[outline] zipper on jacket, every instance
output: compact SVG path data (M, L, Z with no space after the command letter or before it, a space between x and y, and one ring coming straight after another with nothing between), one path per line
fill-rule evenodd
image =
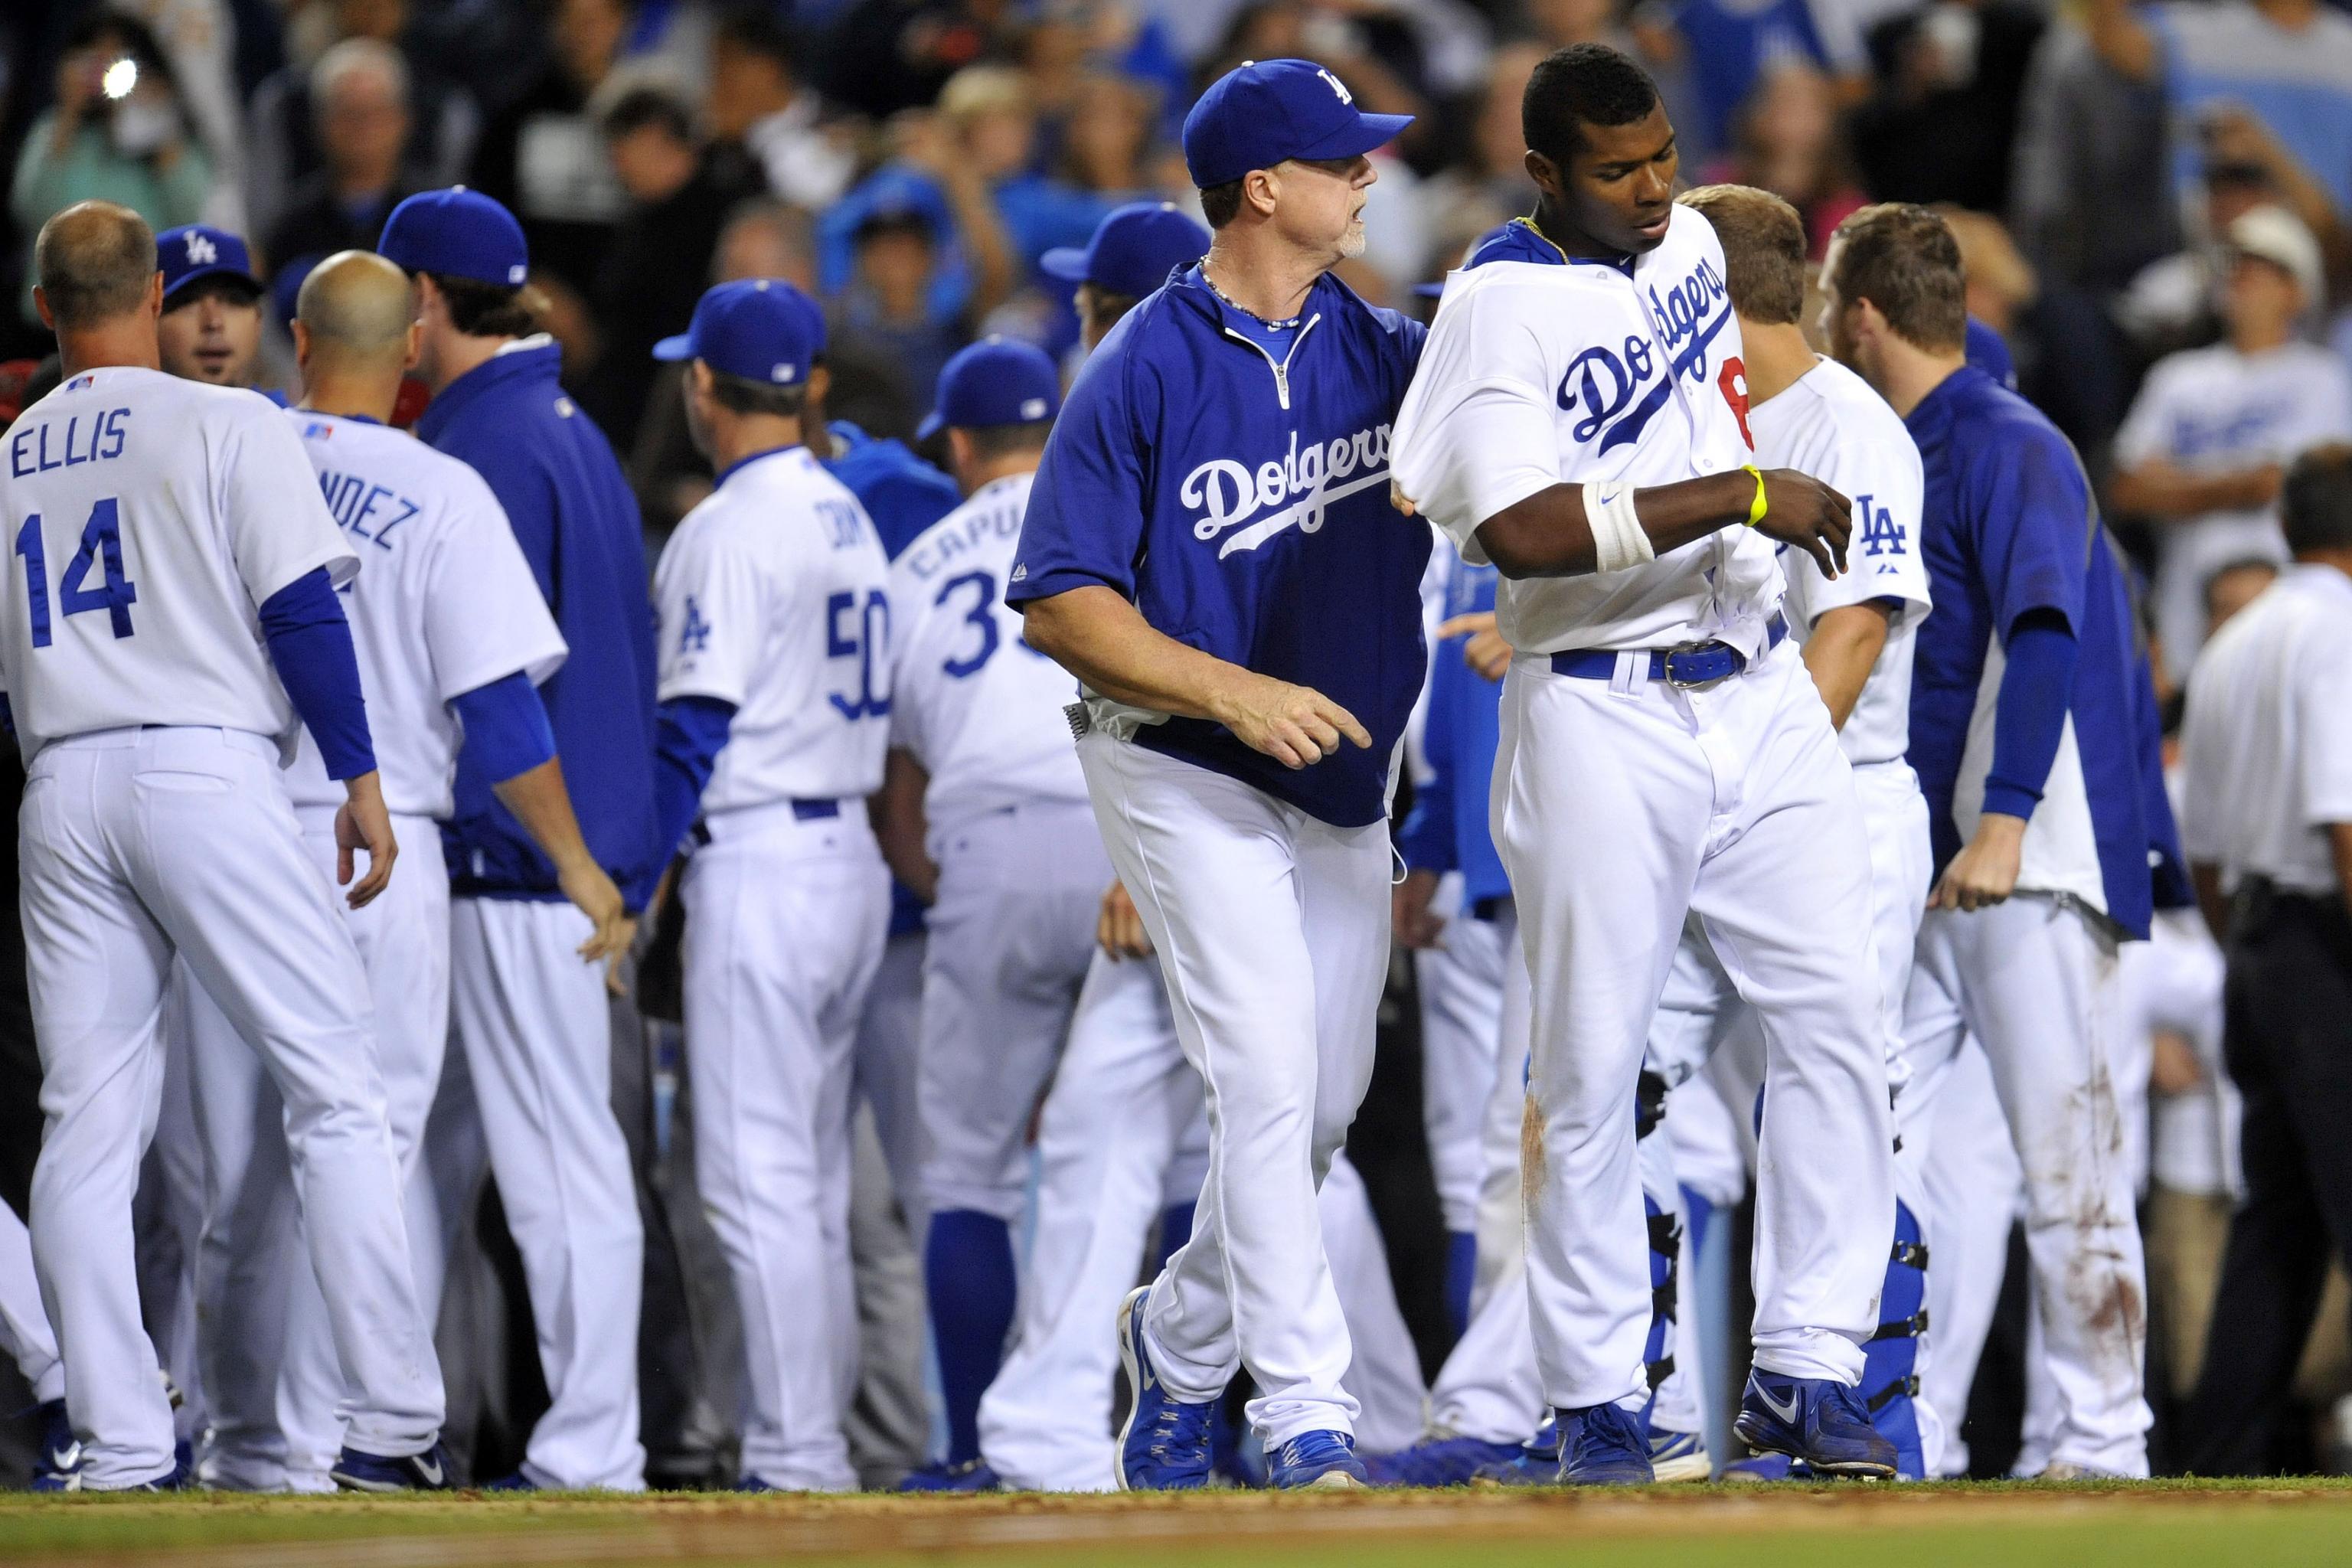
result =
M1280 407L1286 411L1290 408L1288 380L1288 364L1307 333L1319 322L1320 315L1318 311L1301 326L1282 360L1276 361L1265 346L1228 325L1221 328L1224 335L1258 352L1267 362L1274 374Z

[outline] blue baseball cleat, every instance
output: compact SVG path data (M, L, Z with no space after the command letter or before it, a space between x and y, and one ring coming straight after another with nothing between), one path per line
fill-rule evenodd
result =
M80 1465L64 1473L36 1477L29 1487L32 1491L42 1493L60 1493L103 1489L109 1492L169 1492L188 1489L192 1483L191 1470L186 1461L175 1456L173 1468L162 1476L126 1487L100 1489L86 1487Z
M1791 1480L1802 1482L1816 1479L1803 1465L1781 1454L1761 1454L1730 1463L1726 1468L1723 1479L1727 1482L1770 1484Z
M1150 1287L1132 1291L1122 1305L1118 1328L1121 1363L1131 1402L1115 1458L1115 1472L1121 1490L1201 1489L1208 1484L1211 1468L1211 1429L1217 1402L1191 1403L1175 1399L1166 1393L1150 1356L1143 1328L1143 1314Z
M943 1461L928 1464L909 1473L896 1489L902 1493L979 1493L1001 1490L1002 1480L983 1458L976 1458L952 1466Z
M1760 1371L1751 1372L1735 1425L1736 1434L1759 1454L1780 1454L1801 1462L1819 1476L1889 1479L1897 1472L1898 1458L1895 1446L1874 1429L1855 1391L1832 1380L1789 1377Z
M1561 1486L1645 1485L1655 1479L1648 1438L1642 1417L1613 1403L1557 1413L1562 1448L1556 1479Z
M79 1471L81 1460L81 1446L72 1427L63 1398L42 1403L38 1411L42 1423L42 1438L32 1469L31 1485L35 1491L71 1489L60 1484Z
M1369 1485L1365 1465L1355 1456L1353 1436L1334 1430L1322 1429L1307 1432L1286 1441L1271 1453L1271 1486L1277 1489L1346 1489Z
M1548 1487L1559 1484L1558 1477L1560 1445L1558 1419L1548 1417L1533 1436L1517 1449L1507 1460L1480 1467L1472 1479L1475 1481L1507 1487Z
M1402 1450L1363 1458L1363 1466L1372 1485L1416 1488L1450 1488L1468 1485L1485 1468L1509 1464L1524 1452L1521 1444L1494 1442L1469 1436L1432 1436Z
M410 1456L390 1457L368 1454L346 1446L329 1472L331 1479L341 1489L372 1493L389 1493L415 1490L450 1490L448 1457L438 1439L426 1451Z
M1676 1432L1653 1427L1647 1432L1654 1479L1660 1483L1706 1481L1713 1476L1712 1461L1701 1434Z

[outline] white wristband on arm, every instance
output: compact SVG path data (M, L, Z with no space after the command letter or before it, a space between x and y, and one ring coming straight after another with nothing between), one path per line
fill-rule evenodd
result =
M1596 481L1584 484L1581 492L1586 521L1596 548L1596 572L1603 574L1623 570L1655 559L1652 542L1639 523L1634 502L1635 487L1625 481Z

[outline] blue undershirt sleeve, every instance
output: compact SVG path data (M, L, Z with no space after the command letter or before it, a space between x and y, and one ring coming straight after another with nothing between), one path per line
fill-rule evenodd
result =
M697 816L701 796L727 740L736 705L716 698L688 695L660 704L657 713L656 780L655 786L658 840L666 854L674 852Z
M1985 786L1983 810L2030 819L2055 761L2071 704L2079 649L2064 615L2052 610L2032 610L2021 616L2010 634L1995 715L1993 753Z
M542 764L556 756L554 740L543 701L525 673L516 671L457 696L448 703L464 727L463 755L494 784L503 783Z
M276 592L259 608L259 619L270 657L296 711L319 745L329 776L342 781L373 771L376 766L355 654L343 608L325 569L320 567Z

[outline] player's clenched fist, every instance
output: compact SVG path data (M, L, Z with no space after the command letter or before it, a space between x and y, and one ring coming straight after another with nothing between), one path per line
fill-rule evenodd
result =
M1766 511L1754 526L1766 536L1803 549L1821 567L1825 576L1834 577L1843 573L1852 529L1852 501L1821 480L1792 469L1773 469L1763 473Z
M1313 689L1240 670L1239 679L1214 702L1213 716L1246 744L1293 769L1302 769L1337 752L1344 739L1361 748L1370 748L1371 736L1349 711Z

